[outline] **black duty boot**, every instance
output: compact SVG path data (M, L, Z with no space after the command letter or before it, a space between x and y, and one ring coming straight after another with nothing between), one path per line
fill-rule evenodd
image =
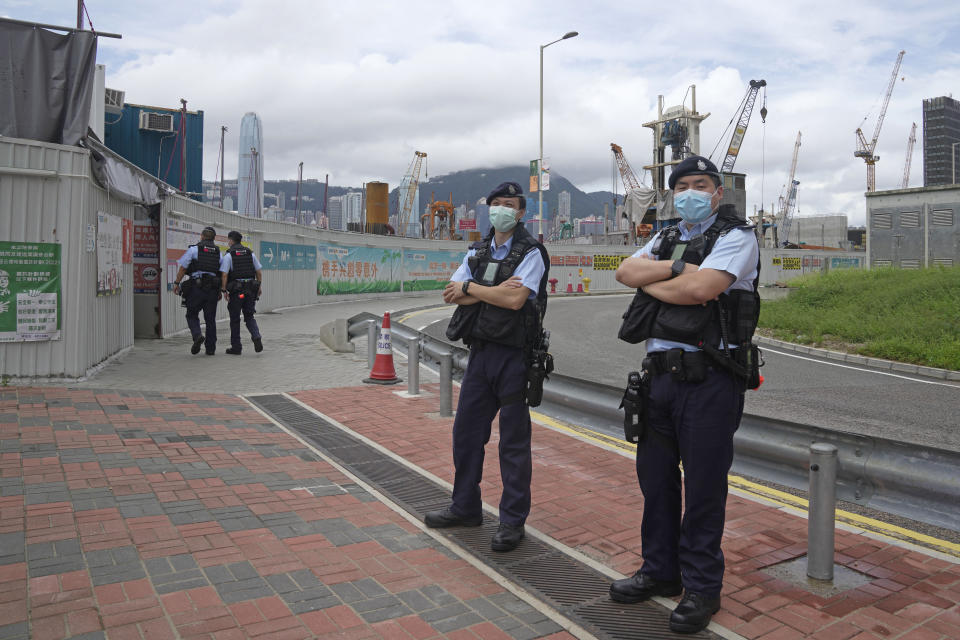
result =
M616 602L625 603L635 603L647 600L654 596L661 596L670 597L678 595L682 592L682 586L680 582L665 582L656 580L638 571L632 577L614 581L610 587L610 598Z
M260 338L254 338L252 339L254 346L255 352L259 353L263 351L262 339Z
M720 596L712 597L697 593L686 592L681 600L670 616L670 630L679 633L696 633L707 627L713 614L720 609Z
M201 334L199 334L193 338L193 343L191 349L191 354L195 355L198 354L204 341L204 336Z
M231 355L241 355L241 349L237 349L232 347L225 349L225 353Z
M428 528L443 528L459 526L477 526L481 525L483 519L482 514L474 517L464 517L454 513L448 508L442 510L429 512L425 515L424 522Z
M491 550L499 552L508 552L514 550L525 536L524 525L512 525L501 522L496 533L491 540Z

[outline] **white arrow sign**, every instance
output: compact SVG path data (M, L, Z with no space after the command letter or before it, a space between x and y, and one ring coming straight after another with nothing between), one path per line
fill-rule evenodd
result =
M268 247L263 253L263 255L267 262L272 263L273 261L274 255L271 248Z

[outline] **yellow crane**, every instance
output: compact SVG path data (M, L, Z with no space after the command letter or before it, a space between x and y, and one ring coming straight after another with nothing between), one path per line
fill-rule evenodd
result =
M900 50L893 69L878 117L872 138L869 143L865 138L861 127L856 128L856 149L854 153L855 157L863 158L867 166L867 192L875 191L875 163L880 159L875 154L876 147L881 128L905 52L905 50Z
M417 191L421 166L423 161L427 156L426 152L415 151L415 154L401 184L406 181L407 186L407 190L405 194L401 194L401 200L399 204L397 219L397 235L409 235L408 230L408 225Z

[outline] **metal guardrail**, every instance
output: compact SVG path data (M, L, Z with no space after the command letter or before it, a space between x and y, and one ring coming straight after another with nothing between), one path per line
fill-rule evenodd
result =
M814 443L830 443L838 449L837 480L837 499L960 532L960 453L915 444L856 434L744 413L734 440L735 452L733 472L803 490L809 489L810 446ZM623 389L569 377L555 372L544 385L542 412L613 435L622 434L623 414L619 407ZM464 371L470 354L466 348L443 341L393 321L392 334L403 347L419 343L422 361L438 366L448 358L453 368ZM361 313L348 320L349 336L356 337L366 334L369 327L379 326L380 319L371 313ZM441 375L441 415L451 415L449 402L452 395L450 377Z

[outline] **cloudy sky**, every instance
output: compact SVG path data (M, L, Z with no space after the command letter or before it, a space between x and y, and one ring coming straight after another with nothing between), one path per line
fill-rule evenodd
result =
M758 103L735 169L748 174L748 209L776 200L786 181L797 131L803 134L797 173L799 215L845 212L852 223L863 223L866 169L854 156L855 130L862 122L869 138L899 49L907 50L878 143L877 189L899 187L911 122L919 124L909 185L922 186L922 99L960 91L960 15L955 0L697 1L681 4L594 0L539 2L520 0L446 1L206 0L87 0L90 17L96 30L123 34L123 40L100 39L98 61L107 66L107 87L125 90L127 102L178 108L181 97L205 113L204 178L214 179L220 126L228 126L226 176L236 177L239 123L244 112L256 111L263 120L265 173L268 179L295 178L300 160L306 177L329 177L333 185L357 185L374 179L397 185L416 150L427 151L430 176L476 167L524 164L538 155L538 47L575 29L580 35L547 48L544 58L544 152L555 170L585 190L612 189L613 169L610 141L619 143L635 169L651 161L652 132L641 124L655 118L659 93L668 107L689 99L688 85L696 84L697 111L712 113L703 123L701 153L709 155L737 110L751 78L768 81L767 124L760 123ZM66 0L0 0L0 16L67 26L75 25L75 2Z

